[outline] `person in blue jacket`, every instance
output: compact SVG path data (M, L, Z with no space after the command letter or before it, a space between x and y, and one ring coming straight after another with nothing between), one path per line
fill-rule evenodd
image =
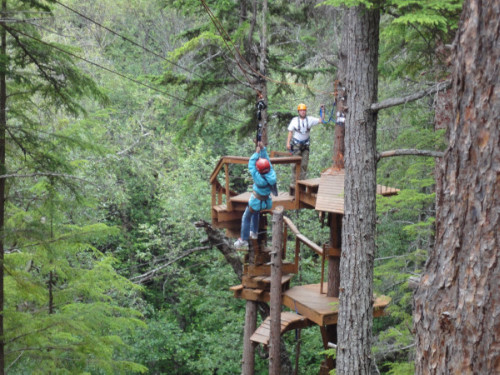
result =
M277 194L274 190L276 185L276 174L272 166L265 147L262 142L258 142L256 151L250 158L248 166L254 182L253 187L253 191L242 218L241 231L241 237L233 244L237 248L248 246L248 238L256 239L258 231L260 211L272 208L272 200L270 196L272 191Z

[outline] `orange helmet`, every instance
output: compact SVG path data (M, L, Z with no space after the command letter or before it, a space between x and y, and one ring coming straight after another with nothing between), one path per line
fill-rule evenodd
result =
M298 111L303 110L307 110L307 106L305 105L306 104L300 103L297 108Z
M263 158L259 158L256 163L256 167L259 173L261 174L265 174L269 172L270 170L270 163L267 159Z

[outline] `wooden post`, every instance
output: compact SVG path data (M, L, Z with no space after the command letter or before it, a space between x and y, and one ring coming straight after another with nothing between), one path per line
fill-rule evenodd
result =
M300 178L301 165L302 161L299 162L301 163L296 163L295 168L296 168L295 173L296 178L295 181L295 205L298 210L299 206L299 186L298 181Z
M225 175L225 184L226 204L227 208L230 212L232 209L232 205L230 199L231 195L230 195L229 176L229 167L227 163L224 165Z
M253 375L255 367L255 344L249 339L256 330L256 322L257 302L248 300L246 302L245 324L244 331L244 341L242 367L242 375Z
M271 261L271 279L270 302L270 333L269 356L269 375L279 375L281 366L280 355L281 331L281 319L282 289L281 285L282 273L282 246L283 242L282 238L283 232L283 207L279 205L273 212L272 244Z
M339 297L340 279L340 257L336 256L328 256L328 284L327 297ZM330 231L330 246L337 249L341 249L342 227L342 215L339 214L329 213Z

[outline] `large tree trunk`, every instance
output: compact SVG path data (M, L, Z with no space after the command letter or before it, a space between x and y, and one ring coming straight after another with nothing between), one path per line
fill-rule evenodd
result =
M436 245L431 252L415 296L416 362L416 374L487 374L500 373L500 316L499 312L500 300L499 286L500 282L499 256L500 236L500 129L498 122L500 115L500 68L500 25L499 21L500 5L498 0L470 0L465 3L457 39L453 78L454 110L453 122L449 124L449 146L444 157L443 174L437 189Z
M370 374L372 367L371 347L372 339L373 311L373 265L375 246L376 143L376 113L370 111L371 104L376 102L377 94L377 72L379 37L379 24L380 16L379 9L367 9L363 6L348 9L347 13L349 29L343 31L348 33L347 53L348 57L347 64L346 87L348 111L346 121L345 152L345 200L342 241L343 247L340 270L340 297L338 331L337 374Z

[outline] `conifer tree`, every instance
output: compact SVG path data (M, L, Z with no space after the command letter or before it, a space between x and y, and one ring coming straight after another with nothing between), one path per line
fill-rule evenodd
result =
M118 358L125 347L119 334L140 324L138 313L127 307L125 297L135 289L127 280L117 275L113 267L113 259L102 254L93 246L94 242L113 234L113 230L103 225L90 225L72 216L80 204L88 204L79 193L82 180L77 174L78 160L73 160L77 149L98 149L76 130L78 123L60 119L64 115L78 116L86 112L80 101L87 96L105 104L106 98L88 76L82 72L75 61L76 48L48 42L42 28L38 28L34 19L51 17L50 2L2 0L0 12L0 280L0 372L47 373L64 370L68 373L100 371L111 374L122 371L143 372L145 367Z

